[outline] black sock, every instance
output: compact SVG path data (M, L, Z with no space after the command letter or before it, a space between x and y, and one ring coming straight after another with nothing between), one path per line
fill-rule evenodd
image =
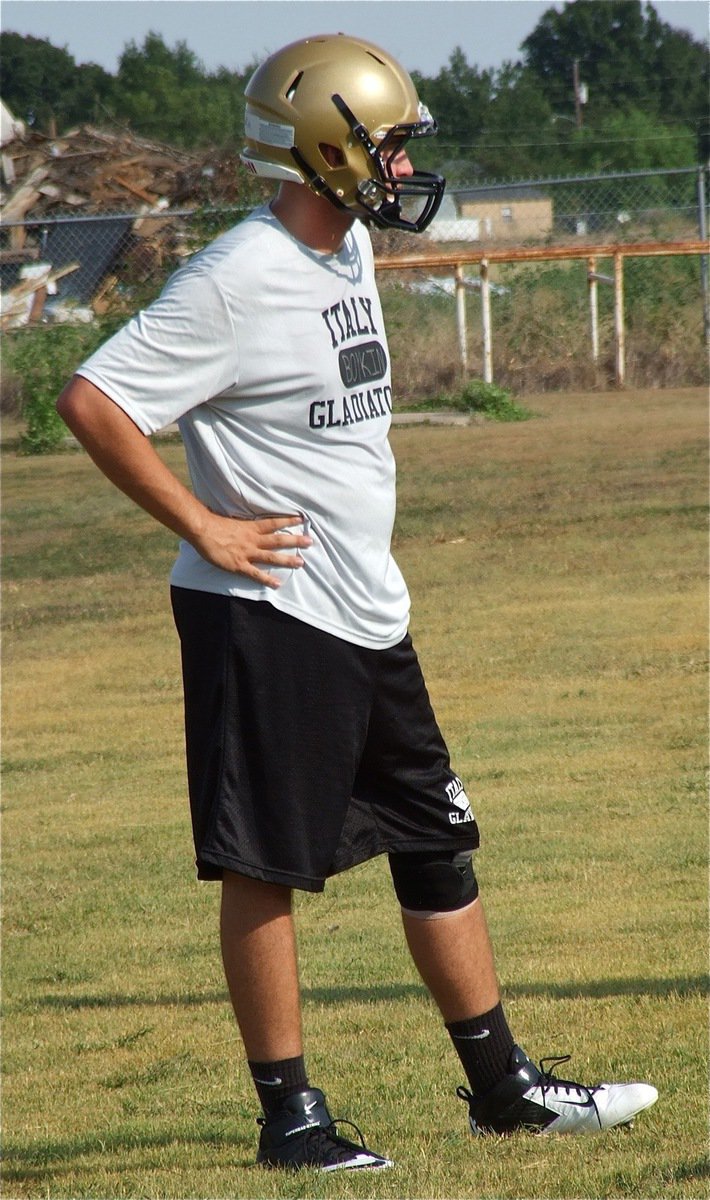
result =
M500 1002L495 1008L484 1014L466 1020L448 1023L446 1027L461 1061L473 1092L477 1095L483 1095L492 1088L507 1074L511 1052L515 1044Z
M257 1062L249 1060L248 1063L252 1076L264 1113L267 1117L279 1109L284 1098L294 1093L309 1089L309 1084L303 1055L292 1058L271 1062Z

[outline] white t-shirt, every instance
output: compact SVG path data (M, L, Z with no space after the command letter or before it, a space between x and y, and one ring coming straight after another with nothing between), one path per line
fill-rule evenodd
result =
M264 600L301 620L357 644L376 649L396 644L406 633L410 602L404 580L389 551L395 512L395 466L388 440L392 401L389 359L369 234L356 220L338 255L314 252L291 236L265 206L211 244L171 278L161 296L86 361L78 371L119 405L147 436L178 421L195 495L214 512L255 519L265 515L300 514L314 545L301 551L304 568L267 567L282 583L277 591L209 563L183 541L170 580L176 586Z

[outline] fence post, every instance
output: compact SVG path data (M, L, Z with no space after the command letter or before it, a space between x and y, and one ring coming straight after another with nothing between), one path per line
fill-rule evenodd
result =
M710 164L699 166L697 182L699 231L701 240L707 242L708 235L707 224L707 203L705 183L706 172L710 172ZM701 282L703 301L704 332L706 345L710 345L710 302L708 272L708 254L703 254L700 258Z
M590 314L590 326L593 364L597 365L599 354L598 315L598 281L596 273L596 259L593 255L588 260L588 283Z
M466 375L468 366L467 341L466 310L465 297L464 269L462 264L455 264L455 285L458 338L462 371Z
M493 383L491 318L490 307L490 288L488 268L488 260L484 258L480 263L483 346L483 378L486 383Z
M625 379L625 341L624 316L623 265L623 254L617 250L614 254L614 317L615 339L615 382L617 387L622 387Z

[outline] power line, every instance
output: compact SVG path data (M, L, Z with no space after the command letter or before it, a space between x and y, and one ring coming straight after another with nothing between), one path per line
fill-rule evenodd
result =
M590 125L585 128L585 138L578 144L586 144L591 138L586 136L586 132L593 133L597 140L640 142L652 140L673 140L692 137L695 129L703 130L710 122L710 116L684 122L681 126L671 127L668 132L663 134L657 133L633 137L624 138L616 137L614 130L607 130L603 127L595 128ZM517 128L516 133L533 136L541 128L541 127ZM555 139L545 144L570 145L570 139ZM485 136L486 130L485 125L481 136ZM572 123L574 118L568 118ZM440 138L438 144L442 144Z
M694 134L659 135L640 138L586 138L576 143L565 141L545 141L490 143L485 140L486 135L482 134L480 139L473 143L454 142L441 139L437 140L437 146L443 148L455 148L460 150L479 149L509 149L542 147L583 148L594 145L646 144L650 142L667 141L672 140L676 142L680 136L688 140L694 140Z

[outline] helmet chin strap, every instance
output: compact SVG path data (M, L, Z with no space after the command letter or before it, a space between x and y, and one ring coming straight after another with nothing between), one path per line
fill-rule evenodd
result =
M323 177L314 170L296 147L291 147L291 154L311 189L318 194L323 196L338 208L353 215L352 210L346 205L341 200L331 188Z
M413 232L418 232L425 227L433 217L434 213L439 206L440 197L432 214L427 208L416 222L408 221L401 216L401 204L399 198L386 199L376 208L369 205L364 198L358 202L357 209L353 206L346 205L330 187L321 175L314 171L300 152L294 146L291 153L310 188L333 204L336 208L352 217L370 221L382 228L396 228ZM384 185L369 180L364 186L371 186L374 191L384 191ZM428 219L422 223L423 215Z

